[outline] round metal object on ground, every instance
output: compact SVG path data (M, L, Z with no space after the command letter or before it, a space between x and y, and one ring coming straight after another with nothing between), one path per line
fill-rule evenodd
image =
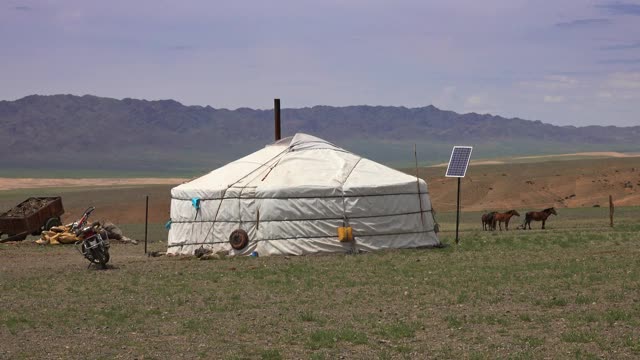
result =
M249 241L248 235L245 230L239 229L235 229L231 234L229 238L229 241L232 248L236 250L242 250L248 245Z
M59 226L62 224L60 218L58 217L52 217L47 220L45 224L44 229L46 231L50 230L51 228L55 226Z

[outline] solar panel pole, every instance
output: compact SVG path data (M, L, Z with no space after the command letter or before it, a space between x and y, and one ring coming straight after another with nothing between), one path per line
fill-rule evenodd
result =
M461 183L461 179L459 176L457 179L457 206L456 227L456 238L455 240L457 245L459 242L459 227L460 207L460 201Z
M469 146L454 146L451 155L445 176L448 177L458 177L457 186L456 221L456 235L455 240L456 244L459 244L459 233L460 211L461 178L465 176L468 167L471 154L473 147Z

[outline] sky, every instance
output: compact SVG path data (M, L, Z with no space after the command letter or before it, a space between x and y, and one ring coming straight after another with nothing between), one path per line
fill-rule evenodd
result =
M541 121L559 125L640 125L640 1L516 0L461 0L439 1L413 0L331 0L175 1L153 0L124 1L70 0L0 0L0 100L15 100L31 94L88 94L113 98L174 99L186 105L209 105L215 108L272 108L273 98L280 97L284 108L324 105L384 105L418 107L431 105L461 113L476 112Z

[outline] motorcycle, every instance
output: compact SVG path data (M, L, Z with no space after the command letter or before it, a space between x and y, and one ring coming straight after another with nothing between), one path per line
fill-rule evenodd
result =
M106 265L110 258L109 251L109 240L106 232L102 228L100 222L94 222L89 225L87 225L89 217L95 209L94 207L89 207L83 214L81 218L72 224L71 230L80 240L76 242L76 246L82 255L91 263L88 265L95 264L101 268L106 268Z

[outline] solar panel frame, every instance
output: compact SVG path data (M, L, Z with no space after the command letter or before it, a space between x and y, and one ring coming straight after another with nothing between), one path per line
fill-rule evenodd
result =
M465 177L468 167L471 155L473 148L472 146L454 146L451 155L450 159L445 176L448 177L456 177L460 178Z

